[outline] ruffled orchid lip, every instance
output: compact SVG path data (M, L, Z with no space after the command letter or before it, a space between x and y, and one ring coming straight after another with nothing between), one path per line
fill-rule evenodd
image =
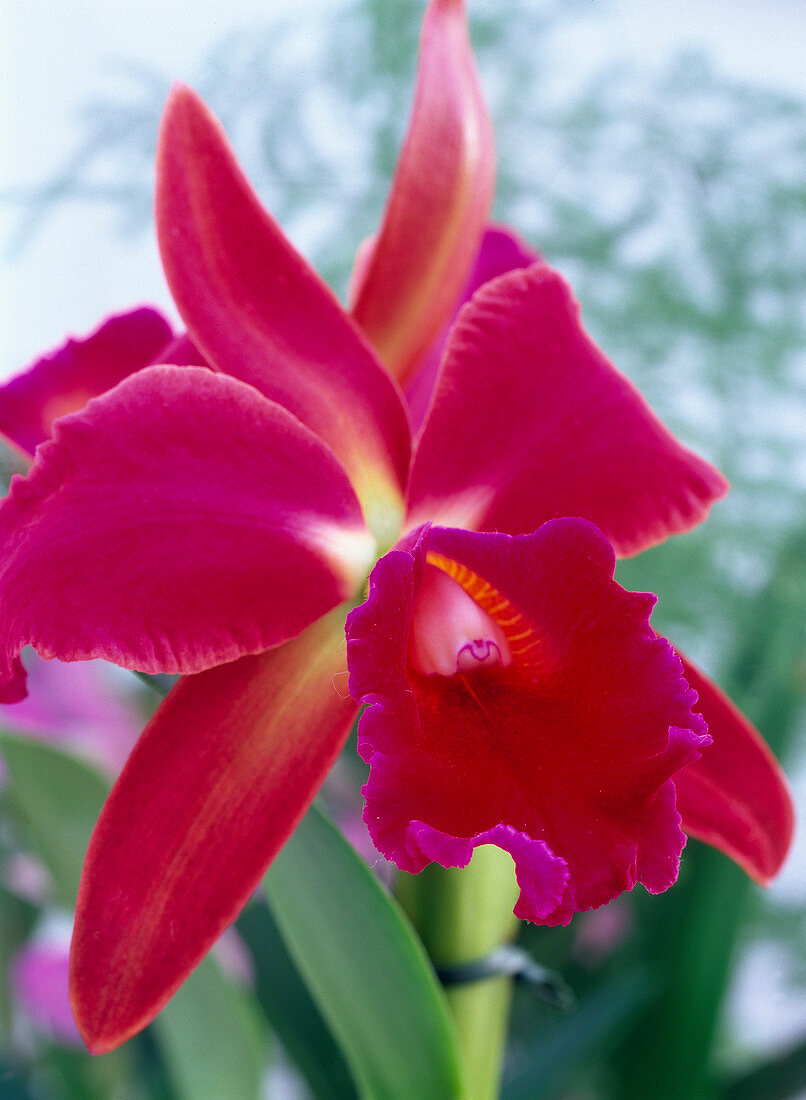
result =
M696 696L686 684L672 649L647 623L655 598L626 592L613 581L613 549L593 525L577 518L550 521L533 534L516 537L425 527L376 565L367 602L351 614L346 627L353 699L368 704L359 724L358 749L370 765L365 818L379 850L403 869L414 873L433 860L448 866L463 866L477 844L496 843L514 855L521 891L516 915L542 923L567 923L574 912L600 905L641 881L651 892L666 889L675 879L684 839L674 801L674 777L711 742L703 721L691 708ZM469 674L463 666L479 637L484 659Z

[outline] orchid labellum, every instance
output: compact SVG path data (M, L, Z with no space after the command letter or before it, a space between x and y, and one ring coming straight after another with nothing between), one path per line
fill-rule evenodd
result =
M163 268L188 332L175 337L154 311L137 309L38 362L0 394L0 428L35 459L0 509L0 675L6 702L24 696L23 646L68 662L101 657L131 669L182 674L133 750L98 822L85 863L73 944L72 983L75 1017L89 1048L100 1053L122 1042L148 1023L239 911L313 799L363 704L358 749L370 763L366 818L378 847L405 870L465 864L477 844L496 844L512 854L521 888L517 914L538 923L567 923L574 912L601 905L638 882L657 892L674 882L686 831L720 847L763 883L776 873L789 844L792 811L781 775L758 735L704 676L688 667L648 624L653 597L626 592L613 581L614 555L632 555L702 521L727 487L722 475L675 440L582 329L577 305L565 281L507 230L487 226L493 187L493 141L471 54L461 0L432 0L425 18L414 108L382 226L361 258L348 315L264 211L240 170L219 125L192 91L178 86L168 100L158 146L156 217ZM341 689L348 660L352 701Z

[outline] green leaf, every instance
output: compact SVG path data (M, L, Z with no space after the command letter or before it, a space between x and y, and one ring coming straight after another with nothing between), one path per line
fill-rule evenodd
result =
M378 1100L445 1100L462 1095L456 1044L445 1001L423 949L402 912L340 833L317 810L312 808L275 861L264 882L268 900L291 955L347 1057L362 1096Z
M258 1100L266 1058L255 1006L250 1003L246 994L221 972L217 963L209 957L198 967L165 1008L155 1023L171 1077L180 1096L192 1100L201 1096L231 1100ZM75 905L82 865L92 831L110 789L109 781L87 764L73 756L36 741L3 733L0 737L0 747L10 775L4 796L14 813L27 826L31 842L53 878L59 901L72 909Z
M223 973L215 958L207 956L180 988L156 1020L154 1025L172 1082L182 1100L197 1100L201 1097L219 1100L259 1100L267 1059L266 1041L260 1025L257 1008L250 996Z
M246 906L237 923L237 929L251 952L255 969L255 982L257 998L268 1020L287 1053L303 1074L317 1100L356 1100L358 1093L340 1050L288 951L273 914L266 904L254 902Z
M0 883L0 1050L10 1043L13 1015L13 993L8 978L10 962L28 938L35 923L38 915L37 909L30 903L18 897ZM0 851L0 861L5 862L8 853L3 847Z
M92 831L110 788L109 782L88 764L55 748L31 739L0 733L0 750L8 768L9 780L5 796L13 812L28 828L32 845L53 878L59 903L74 909L83 861Z

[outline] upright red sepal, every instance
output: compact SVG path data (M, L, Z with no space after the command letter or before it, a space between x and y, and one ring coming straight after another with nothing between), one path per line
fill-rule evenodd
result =
M432 0L424 20L414 106L380 231L355 296L353 315L391 372L405 381L448 319L470 271L490 212L494 183L494 144L491 124L482 95L468 34L464 0Z

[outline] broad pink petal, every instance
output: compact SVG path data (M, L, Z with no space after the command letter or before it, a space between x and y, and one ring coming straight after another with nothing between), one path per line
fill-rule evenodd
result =
M471 528L527 532L551 517L577 515L596 522L621 556L634 554L703 520L711 504L727 491L727 483L713 467L680 445L660 423L631 383L616 371L581 328L578 307L565 280L543 263L499 277L486 285L463 311L452 335L438 382L435 397L415 454L410 491L410 526L429 520Z
M455 322L461 307L472 298L473 294L490 280L517 268L528 267L539 259L539 255L512 230L502 225L491 225L486 230L472 270L466 284L455 303L448 322L427 351L413 372L406 386L405 393L413 430L416 435L425 420L450 330Z
M294 635L360 587L375 550L346 475L325 446L288 413L242 382L200 367L148 367L57 425L54 438L41 446L28 478L14 478L10 495L0 508L0 586L3 678L14 672L14 656L29 642L44 656L73 661L100 656L126 667L153 672L193 672L270 647Z
M343 676L343 611L338 609L284 646L179 681L144 732L109 798L91 840L79 894L71 966L71 993L76 1020L89 1049L98 1054L119 1045L150 1021L248 900L269 864L301 818L343 744L355 715L355 705L333 687L333 678Z
M766 886L779 870L790 847L794 825L794 813L788 785L779 765L758 732L714 684L684 657L685 676L700 697L694 708L703 714L713 738L713 746L697 761L688 767L677 777L678 804L685 832L720 849L736 861L757 882Z
M170 325L158 311L149 307L142 307L109 318L88 337L68 339L61 347L37 360L21 374L12 379L0 388L0 430L27 454L33 454L37 445L50 436L53 420L82 408L89 399L110 389L130 374L148 365L172 337Z
M410 442L407 418L398 391L331 292L298 254L260 204L238 166L221 128L194 92L177 85L168 100L159 142L156 216L161 253L166 275L193 342L213 366L249 383L290 411L329 445L347 470L373 528L383 527L385 510L400 511L400 497L407 476Z
M491 125L482 95L468 34L464 0L431 0L423 26L414 105L379 236L356 296L353 314L391 372L404 380L416 366L449 317L473 263L490 210L494 185L494 145Z
M594 526L578 518L550 521L533 534L516 537L432 528L382 558L372 574L368 601L349 616L347 628L350 689L357 702L369 704L359 723L358 749L370 765L365 819L380 851L406 871L417 872L433 859L446 865L463 864L478 843L496 843L513 853L521 886L517 915L543 924L567 923L574 912L599 906L640 881L653 893L674 882L684 838L675 806L674 778L710 742L701 717L691 712L694 695L669 644L656 636L647 622L655 598L627 592L613 581L613 550ZM445 571L508 638L501 664L482 664L468 672L458 657L455 675L427 674L411 663L423 625L418 600L432 568ZM438 609L431 609L435 630L439 631Z

